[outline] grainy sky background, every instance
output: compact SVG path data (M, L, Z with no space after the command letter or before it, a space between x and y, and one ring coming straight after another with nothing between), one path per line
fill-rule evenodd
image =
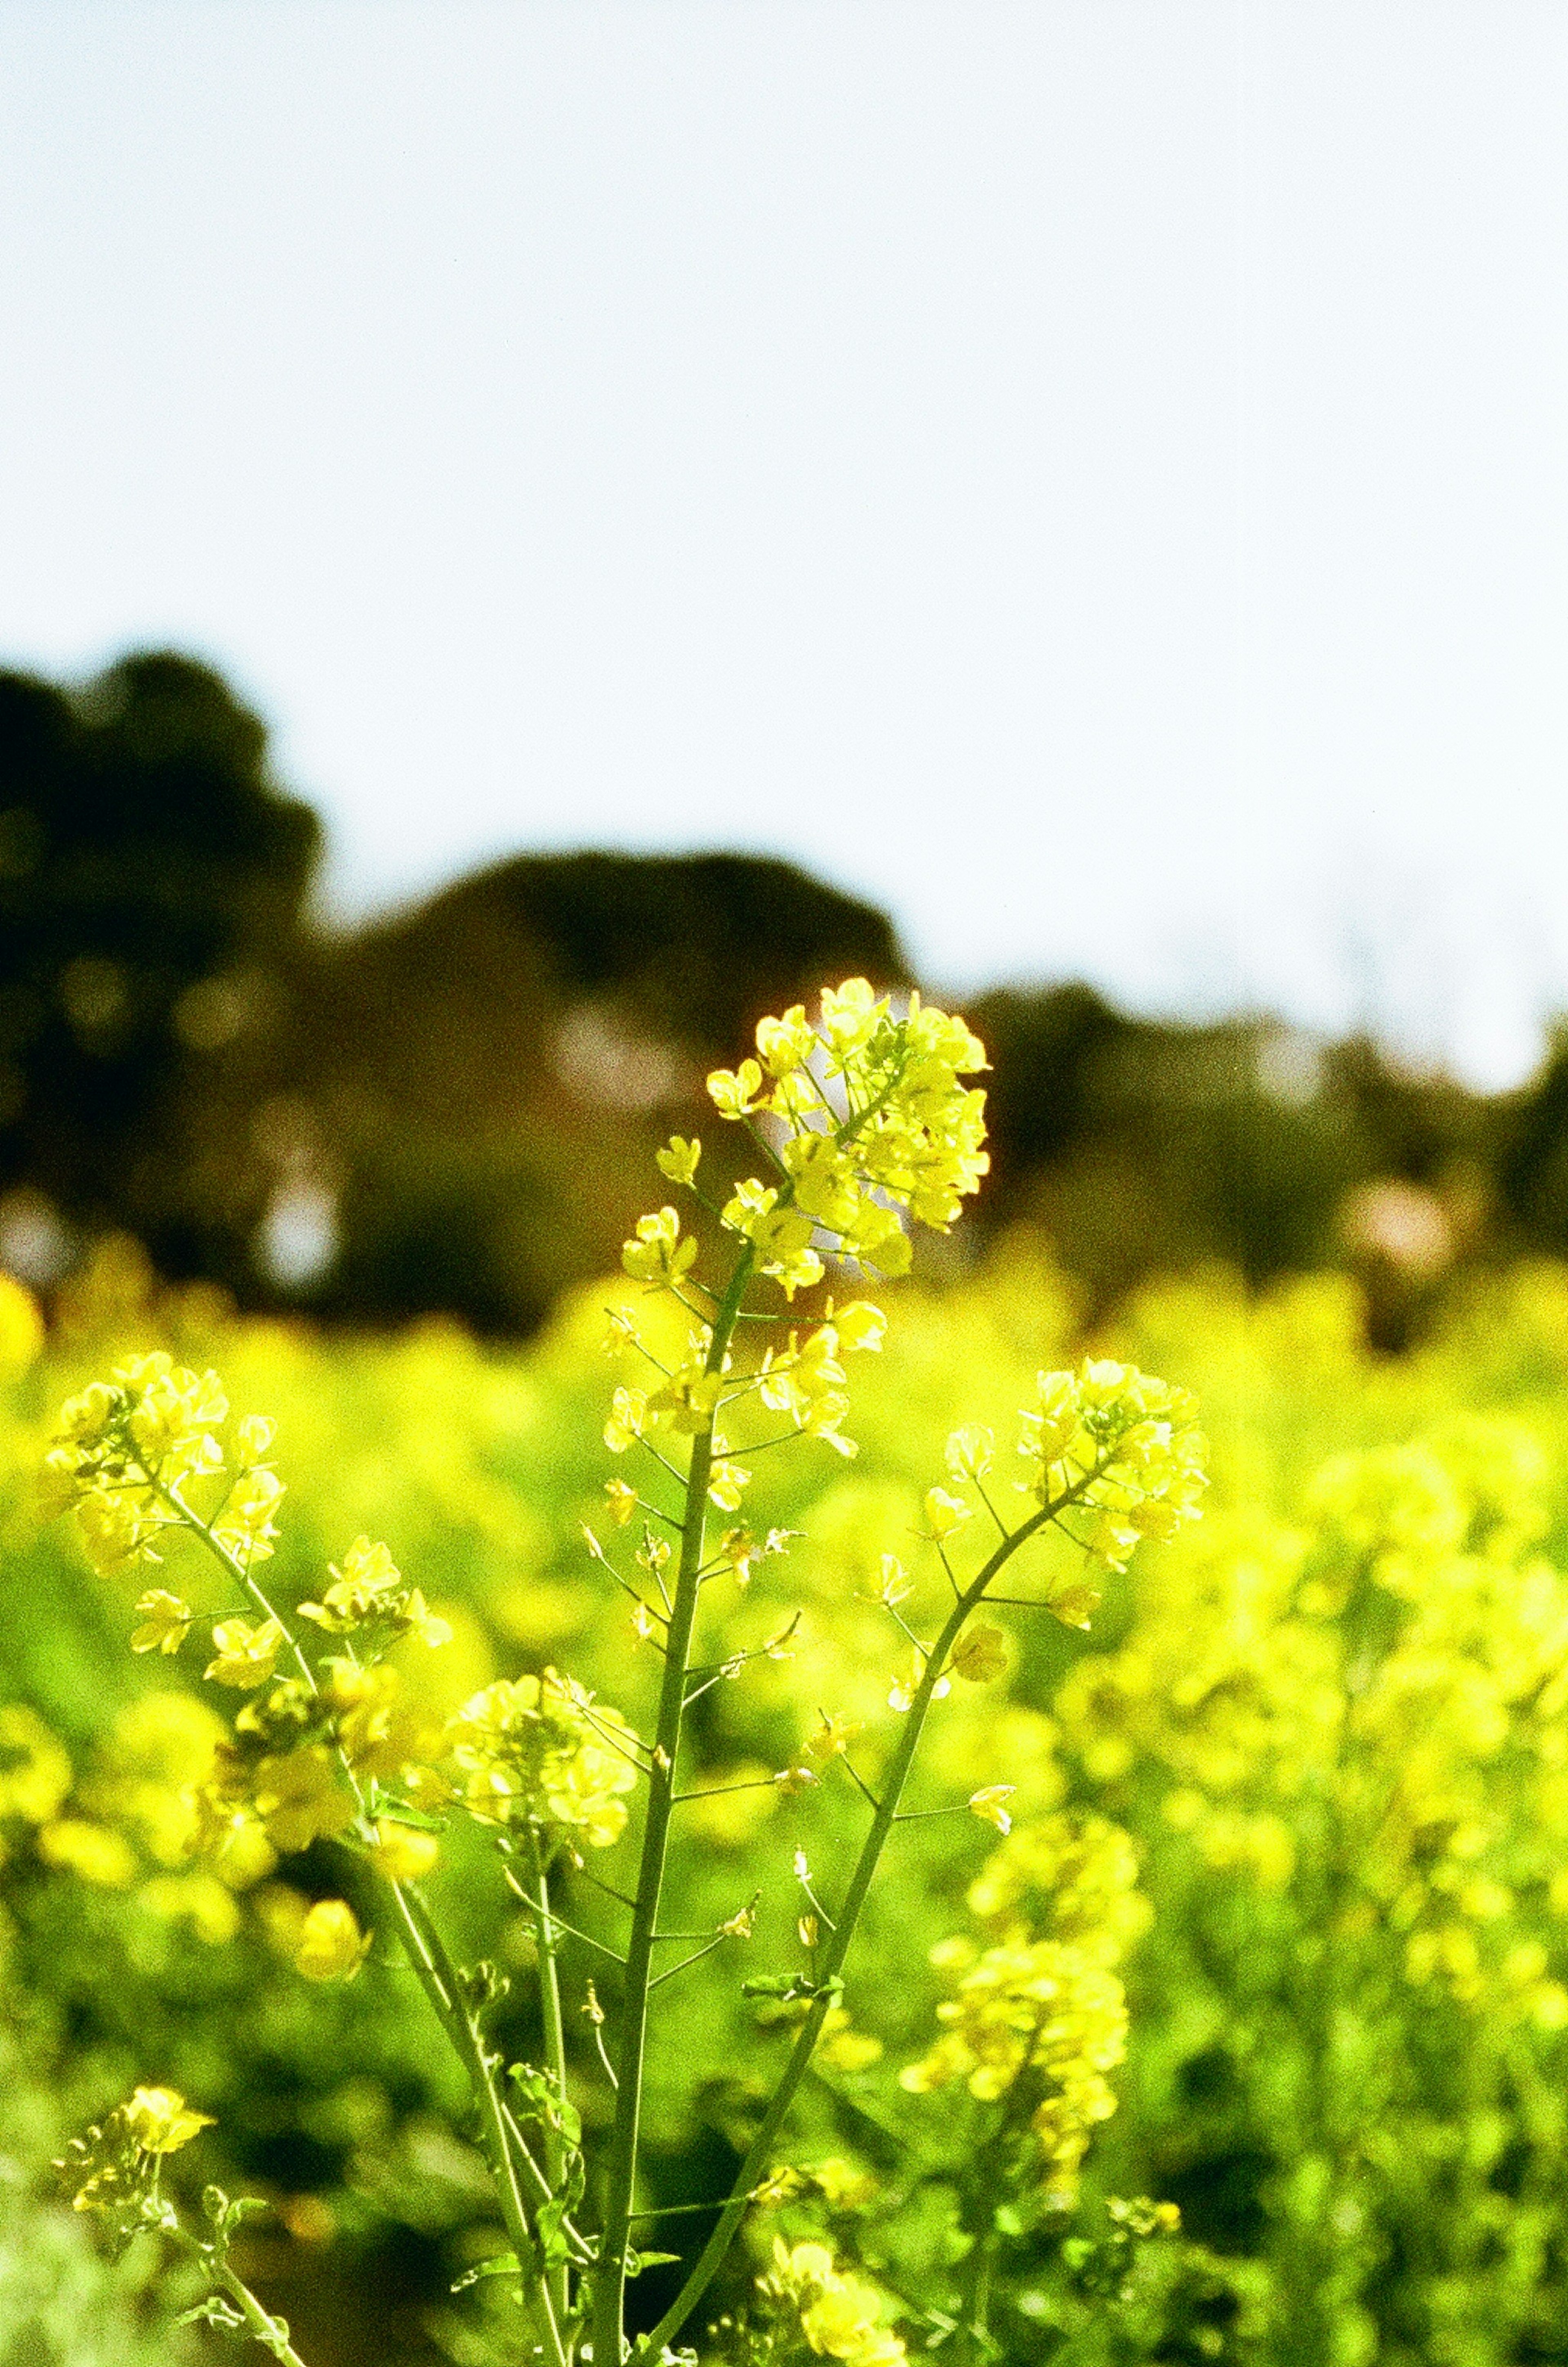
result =
M1197 1013L1260 1002L1325 1028L1370 1019L1410 1051L1501 1084L1530 1068L1543 1014L1568 1002L1568 14L1558 0L0 0L0 658L78 675L130 645L176 643L226 667L276 726L278 771L328 816L333 910L357 915L515 847L748 845L786 853L891 907L926 972L949 986L1087 974L1136 1007Z

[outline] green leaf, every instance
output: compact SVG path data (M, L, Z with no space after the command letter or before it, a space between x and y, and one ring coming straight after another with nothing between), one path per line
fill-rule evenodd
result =
M521 2266L514 2252L507 2251L491 2257L465 2272L449 2287L454 2295L473 2286L484 2278L502 2274L521 2274Z
M240 2330L245 2327L245 2318L223 2295L213 2293L175 2317L175 2324L181 2327L203 2323L226 2330Z

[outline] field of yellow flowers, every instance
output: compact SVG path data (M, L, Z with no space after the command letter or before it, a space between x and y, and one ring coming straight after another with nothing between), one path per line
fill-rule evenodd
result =
M851 1461L819 1440L758 1468L746 1516L780 1543L705 1598L699 1659L716 1672L691 1711L702 1784L669 1913L682 1931L725 1929L793 1865L830 1891L844 1847L818 1778L843 1736L885 1728L912 1679L885 1615L889 1542L931 1532L924 1497L956 1424L1013 1436L1042 1371L1122 1358L1197 1393L1212 1447L1206 1513L1055 1617L1002 1603L987 1642L936 1705L915 1815L897 1837L796 2111L789 2171L756 2208L709 2315L752 2312L757 2359L873 2358L850 2257L892 2297L908 2357L938 2356L964 2309L978 2207L996 2231L985 2320L998 2361L1260 2361L1264 2367L1495 2367L1568 2359L1568 1278L1548 1266L1476 1280L1408 1356L1372 1358L1352 1285L1325 1276L1252 1298L1223 1275L1160 1285L1091 1340L1040 1243L1019 1235L963 1281L903 1285L886 1350L856 1365ZM497 2240L456 2070L429 2035L415 1985L374 1931L357 1977L313 1908L337 1892L318 1842L191 1857L190 1805L221 1732L211 1698L160 1648L127 1648L149 1572L99 1578L38 1479L61 1401L130 1355L158 1348L220 1375L235 1410L271 1419L288 1493L270 1587L288 1605L316 1602L359 1537L383 1541L446 1644L394 1648L412 1698L438 1724L497 1680L557 1665L638 1720L658 1690L658 1645L583 1536L605 1535L605 1311L635 1304L626 1277L583 1293L527 1351L488 1352L452 1329L338 1340L154 1289L134 1251L111 1245L69 1296L47 1341L23 1293L0 1292L6 1614L0 1628L0 1870L6 2012L0 2020L0 2363L117 2367L209 2357L220 2337L152 2316L141 2252L110 2262L60 2203L47 2167L75 2128L155 2078L216 2120L176 2165L273 2205L243 2242L252 2282L289 2317L310 2364L480 2359L485 2291L451 2293ZM746 1993L746 1958L718 1948L691 1968L682 2012L655 2043L645 2097L649 2325L708 2198L723 2193L792 2024L788 2000ZM530 1926L485 1856L457 1841L433 1882L460 1938L496 1950L496 1989L530 1965ZM995 2113L1036 1999L1049 1994L1054 2122L1035 2120L1027 2164ZM568 2039L583 2117L611 2112L592 2011L574 2010ZM560 1895L592 1976L598 1856ZM497 2006L530 2044L526 1981ZM794 2293L793 2348L767 2329ZM767 1908L745 1945L768 1962Z

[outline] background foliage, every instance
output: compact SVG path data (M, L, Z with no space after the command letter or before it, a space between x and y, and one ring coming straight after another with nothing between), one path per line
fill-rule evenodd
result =
M1151 1548L1084 1637L1012 1614L1007 1689L954 1687L927 1775L934 1798L1006 1776L1022 1829L1064 1808L1110 1819L1131 1834L1149 1917L1127 1964L1133 2044L1118 2111L1091 2154L1077 2283L1044 2248L1014 2261L1006 2355L1042 2358L1072 2327L1072 2359L1542 2361L1562 2356L1563 1971L1568 1509L1557 1414L1568 1365L1568 1274L1544 1267L1477 1282L1420 1348L1395 1361L1368 1352L1355 1287L1335 1277L1285 1284L1255 1299L1222 1276L1149 1288L1096 1339L1200 1389L1215 1444L1214 1510L1190 1543ZM492 2237L449 2070L384 1951L351 1988L306 1991L275 1952L266 1885L217 1911L156 1862L146 1800L130 1812L138 1702L171 1679L124 1650L128 1589L89 1579L69 1537L39 1523L25 1475L51 1405L120 1347L158 1338L223 1368L236 1404L276 1411L290 1489L277 1571L287 1599L310 1593L346 1538L371 1525L457 1625L456 1647L424 1664L454 1700L494 1672L555 1659L636 1711L627 1620L578 1538L603 1481L603 1309L624 1284L583 1292L526 1351L490 1350L439 1326L352 1344L153 1288L136 1257L107 1253L71 1294L42 1364L13 1308L4 1697L34 1703L71 1751L79 1813L133 1842L93 1878L45 1862L28 1815L7 1821L7 1977L26 2000L7 2105L7 2172L26 2222L31 2357L95 2362L135 2295L96 2275L37 2180L40 2137L157 2075L219 2114L202 2169L272 2193L281 2217L254 2245L255 2277L314 2359L465 2356L445 2286ZM964 1282L905 1293L883 1363L861 1368L858 1463L781 1461L756 1514L810 1537L716 1613L715 1654L771 1633L797 1598L807 1610L797 1657L705 1697L702 1753L714 1779L788 1763L818 1713L886 1717L886 1647L861 1589L891 1533L906 1532L958 1413L1008 1421L1038 1367L1077 1345L1082 1305L1031 1239L1015 1235ZM931 1948L978 1928L964 1895L988 1857L985 1831L940 1820L910 1829L862 1943L848 2000L855 2036L809 2091L797 2158L843 2157L886 2195L900 2180L888 2129L918 2136L926 2103L900 2092L896 2071L930 2047L943 1982ZM777 2044L725 1955L698 1969L676 2059L656 2064L651 2098L659 2201L683 2203L723 2191L738 2102L763 2078ZM674 1909L695 1929L730 1912L799 1845L832 1863L821 1803L760 1792L717 1800ZM1104 2271L1105 2192L1179 2201L1190 2244L1144 2247L1132 2279ZM475 1948L523 1950L503 1900L458 1863L443 1892ZM894 2282L942 2231L878 2225L867 2223ZM307 1855L282 1869L294 1891L336 1888ZM592 1931L598 1902L579 1885L565 1910ZM604 2107L583 2044L584 2109ZM370 2337L347 2329L370 2297Z
M1519 1095L1490 1101L1402 1071L1367 1042L1314 1046L1261 1019L1192 1029L1126 1018L1084 986L984 996L968 1014L991 1048L994 1172L979 1212L901 1288L886 1355L856 1366L852 1467L820 1450L759 1473L750 1516L806 1538L709 1611L716 1659L804 1618L793 1656L703 1696L695 1732L716 1784L789 1765L823 1710L875 1727L888 1716L886 1633L863 1591L916 1513L956 1421L1011 1429L1041 1368L1109 1352L1197 1389L1214 1444L1213 1510L1193 1538L1145 1550L1083 1636L1012 1613L1005 1678L944 1702L925 1780L933 1804L1004 1779L1044 1874L1017 1897L1048 1917L1075 1833L1136 1880L1093 1892L1085 1928L1119 1929L1132 2040L1065 2248L1023 2216L1009 2237L996 2327L1005 2359L1522 2367L1568 2358L1563 2187L1568 2034L1568 1505L1560 1419L1568 1376L1568 1053ZM209 2355L150 2313L143 2260L102 2261L40 2169L69 2131L147 2078L172 2081L220 2119L193 2171L273 2199L246 2261L319 2367L471 2359L482 2291L455 2303L450 2284L497 2242L455 2074L383 1942L351 1988L304 1989L280 1951L291 1913L342 1880L313 1851L245 1889L193 1874L159 1842L187 1719L178 1671L127 1653L130 1587L97 1580L39 1504L32 1477L59 1400L126 1353L161 1344L222 1371L236 1408L276 1415L286 1499L277 1590L297 1603L361 1532L382 1537L457 1631L422 1673L445 1709L492 1677L557 1662L634 1712L654 1676L579 1527L603 1514L605 1266L646 1194L652 1144L698 1120L702 1070L739 1050L751 1021L835 974L908 975L886 918L784 866L742 857L519 857L374 929L333 935L310 917L320 829L269 774L264 727L210 672L163 654L129 660L81 692L0 676L0 1260L39 1289L0 1288L0 1816L5 2010L0 2024L0 2367L107 2367ZM798 2158L845 2167L766 2218L714 2306L743 2307L773 2234L840 2237L897 2285L940 2292L962 2251L952 2186L907 2166L964 2138L964 2095L911 2096L897 2076L931 2049L959 1953L996 1936L997 1837L971 1818L911 1826L863 1931L844 2027L800 2105ZM649 2101L654 2199L680 2209L721 2192L784 2036L724 1954L697 1968L677 2051L655 2058ZM709 1804L671 1908L694 1929L731 1914L801 1846L831 1874L833 1830L818 1800L740 1789ZM529 1941L479 1859L440 1876L464 1944L521 1976ZM1180 2204L1184 2234L1143 2233L1110 2204L1144 2195ZM574 2028L585 2114L606 2108L585 2026ZM531 2046L527 1982L505 2004L513 2052ZM696 2212L661 2223L689 2253L708 2223ZM580 1884L565 1911L591 1932L601 1904ZM654 2269L637 2293L651 2323L671 2285Z
M786 865L750 856L524 855L455 884L416 910L352 933L323 928L310 901L322 832L270 773L265 724L208 668L167 652L131 656L77 689L0 673L0 1251L44 1283L105 1227L131 1230L171 1277L219 1279L249 1306L299 1304L343 1320L446 1311L491 1334L526 1333L565 1288L613 1263L658 1139L699 1122L705 1069L731 1057L757 1018L852 972L896 985L909 968L886 916ZM1517 1094L1488 1098L1402 1070L1368 1039L1321 1045L1259 1014L1201 1027L1127 1017L1086 985L983 995L970 1012L998 1059L990 1111L996 1171L967 1238L1029 1217L1048 1227L1060 1260L1101 1309L1146 1274L1224 1258L1253 1279L1345 1263L1370 1289L1375 1333L1394 1345L1423 1319L1435 1285L1456 1265L1568 1245L1568 1052Z

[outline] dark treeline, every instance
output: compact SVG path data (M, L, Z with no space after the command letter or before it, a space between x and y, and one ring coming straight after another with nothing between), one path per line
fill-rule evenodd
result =
M887 917L784 864L736 855L522 856L457 883L412 913L344 935L312 925L308 900L322 846L320 821L271 778L265 728L215 674L177 655L130 657L81 691L0 673L0 1257L43 1281L96 1234L131 1231L170 1278L211 1278L251 1305L298 1304L343 1319L447 1310L489 1331L526 1331L566 1284L604 1268L645 1198L649 1149L673 1129L722 1141L700 1088L705 1068L738 1057L757 1017L848 973L908 985L910 970ZM1254 1280L1349 1259L1373 1285L1375 1317L1393 1339L1444 1271L1476 1256L1568 1248L1568 1043L1526 1092L1493 1100L1402 1071L1365 1039L1323 1048L1265 1018L1191 1027L1129 1018L1085 986L984 994L968 1013L992 1048L993 1178L978 1225L1042 1227L1092 1302L1105 1303L1145 1274L1224 1259Z

